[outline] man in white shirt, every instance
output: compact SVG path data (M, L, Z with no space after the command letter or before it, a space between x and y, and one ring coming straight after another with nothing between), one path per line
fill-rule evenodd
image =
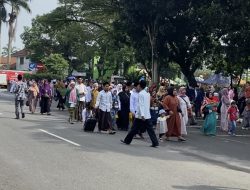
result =
M124 140L121 140L122 143L129 145L132 141L134 136L137 134L141 127L145 127L152 142L151 148L152 147L158 147L159 145L159 143L155 133L153 127L151 120L150 109L150 94L145 91L146 85L146 81L142 80L139 85L140 87L139 99L137 109L135 116L135 119L134 124L131 130L128 134Z
M78 84L76 86L77 91L78 89L79 97L79 102L76 109L76 119L77 121L81 121L82 123L82 112L85 106L85 97L87 93L87 91L86 87L83 82L83 79L81 78L78 79Z
M134 85L134 89L131 91L130 102L130 112L132 113L133 121L133 126L134 124L135 114L136 114L138 106L139 96L140 89L139 84L140 83L136 82L132 85ZM143 135L141 134L145 132L145 130L140 129L137 136L136 137L136 138L140 138L144 139Z
M132 114L134 119L135 116L138 104L139 92L139 83L134 83L134 88L131 92L130 101L130 111Z
M91 80L87 82L87 84L86 91L87 89L86 98L86 104L90 104L92 99L92 86L93 84Z
M109 132L107 133L112 134L116 133L112 130L112 120L110 110L111 112L112 104L112 95L110 91L109 90L109 83L107 82L106 81L103 85L104 90L103 90L98 94L95 107L97 109L99 109L98 118L98 127L100 132Z

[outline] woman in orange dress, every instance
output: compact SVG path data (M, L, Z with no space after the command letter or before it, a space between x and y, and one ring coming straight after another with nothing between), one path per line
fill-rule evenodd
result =
M168 131L166 134L167 139L166 140L168 141L170 137L177 137L178 139L178 141L185 141L185 140L181 135L181 122L180 115L181 111L178 98L177 97L177 90L173 87L169 87L168 90L168 95L164 98L163 102L163 106L165 110L169 113L170 117L167 121Z

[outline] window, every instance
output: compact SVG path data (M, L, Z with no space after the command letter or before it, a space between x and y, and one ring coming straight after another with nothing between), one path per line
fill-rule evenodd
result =
M24 57L20 57L20 65L23 65L24 63Z

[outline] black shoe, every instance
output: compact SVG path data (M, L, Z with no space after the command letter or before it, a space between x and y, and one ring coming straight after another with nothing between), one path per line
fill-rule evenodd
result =
M19 116L16 116L15 120L16 119L20 119Z
M23 112L22 114L22 118L25 118L25 114Z
M158 148L159 145L152 145L149 147Z
M120 142L126 145L130 145L126 143L125 142L124 140L120 140Z

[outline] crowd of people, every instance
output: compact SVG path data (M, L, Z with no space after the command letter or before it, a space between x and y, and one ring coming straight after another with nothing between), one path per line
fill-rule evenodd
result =
M227 87L223 88L219 88L200 86L193 87L187 86L176 87L165 82L148 87L145 80L116 84L106 82L102 84L92 80L84 80L81 78L69 81L49 81L45 79L40 81L24 81L21 75L18 75L18 81L12 84L10 91L15 94L16 119L20 119L19 107L21 110L21 117L24 118L25 114L23 108L24 104L29 107L29 110L33 115L36 111L38 103L39 105L41 114L51 115L51 102L56 100L58 109L63 111L67 107L69 115L68 122L73 125L76 122L81 122L83 126L87 128L89 119L97 121L91 125L97 125L99 132L111 134L115 134L117 130L125 131L129 131L128 135L122 142L126 144L130 144L133 138L144 138L143 134L147 131L154 148L159 145L158 141L169 141L173 136L179 141L185 141L188 134L187 125L197 125L196 119L204 119L201 131L204 135L216 135L217 123L218 118L220 118L220 130L226 132L230 135L235 136L237 122L241 123L243 129L250 129L250 84L248 83L241 89ZM157 138L155 131L159 134Z

